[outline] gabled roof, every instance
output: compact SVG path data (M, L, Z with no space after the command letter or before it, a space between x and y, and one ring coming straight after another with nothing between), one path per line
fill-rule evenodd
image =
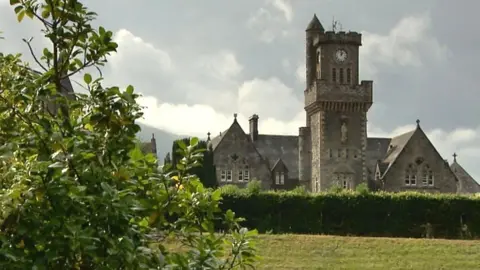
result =
M259 134L256 141L252 141L250 137L244 132L245 136L247 136L249 141L253 144L256 150L268 166L269 170L273 169L277 161L281 159L289 173L289 178L294 179L298 179L298 136L284 135L273 135ZM212 147L213 151L215 151L229 130L231 129L233 125L237 125L243 130L235 118L234 121L230 127L219 135L211 139L210 144Z
M392 166L403 151L403 150L417 130L421 130L419 126L414 130L410 131L400 135L392 138L389 145L386 155L382 161L382 163L384 163L386 167L385 171L383 173L382 177L385 175Z
M476 181L473 178L454 158L454 162L450 165L450 168L454 174L461 183L461 185L462 191L470 193L479 193L480 191L480 184Z
M298 179L298 136L284 135L264 135L262 134L258 136L257 140L253 142L259 152L267 162L272 170L273 169L277 160L281 159L283 163L288 170L290 179Z
M288 172L288 168L287 167L284 163L280 157L274 164L272 167L271 171L275 171L279 170L280 171L284 171Z

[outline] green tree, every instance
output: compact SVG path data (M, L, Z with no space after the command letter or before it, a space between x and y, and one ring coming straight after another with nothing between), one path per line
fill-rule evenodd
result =
M238 266L250 265L255 261L254 247L250 239L255 232L240 227L233 212L222 213L219 207L220 193L205 189L197 177L187 172L200 165L203 154L196 138L180 145L179 153L182 157L173 169L167 165L158 171L156 158L151 154L143 155L135 137L140 128L135 121L142 116L141 108L136 101L138 96L131 85L122 90L115 86L103 87L101 77L97 78L86 72L83 77L86 94L65 95L64 81L90 67L99 68L107 62L106 57L116 51L117 45L112 40L112 33L101 27L97 30L91 26L96 16L78 0L9 0L19 22L28 17L43 25L42 31L51 44L50 48L44 48L41 56L33 55L41 71L35 73L19 55L0 55L0 269L231 269ZM185 251L170 250L162 241L168 237L185 245ZM215 234L214 221L217 217L228 231L221 235ZM33 51L29 39L26 44Z
M202 166L197 167L193 168L189 171L190 173L198 176L205 187L212 188L217 188L218 184L216 176L216 169L214 165L213 151L203 151L203 159ZM179 142L187 145L191 138L184 138L179 140L174 141L172 147L171 164L177 164L182 158L181 153L179 153L180 147ZM198 149L208 149L208 141L199 141L198 145Z

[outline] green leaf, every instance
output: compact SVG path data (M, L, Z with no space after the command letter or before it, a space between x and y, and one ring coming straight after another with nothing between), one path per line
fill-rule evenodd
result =
M41 14L41 16L43 19L47 19L50 15L50 11L46 9L44 9Z
M187 149L187 146L183 140L179 140L178 139L177 144L180 148L180 149L185 150Z
M199 139L196 137L192 137L190 140L190 146L192 147L196 147L198 145Z
M17 18L18 22L21 22L23 19L25 15L25 13L26 13L24 9L23 9L18 13L17 14Z
M90 84L92 81L92 77L89 73L85 73L84 76L84 81L86 84Z
M20 3L20 0L10 0L10 5L15 5Z
M134 87L131 85L130 85L126 88L126 92L131 95L132 95L134 91Z

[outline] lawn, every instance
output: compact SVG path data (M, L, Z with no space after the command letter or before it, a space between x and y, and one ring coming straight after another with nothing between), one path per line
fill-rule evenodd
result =
M261 251L259 255L263 257L258 269L353 269L357 270L366 269L370 270L377 269L387 270L400 269L413 269L418 270L427 269L431 270L444 269L452 270L469 269L480 269L480 241L443 240L435 239L407 239L385 238L340 237L332 236L285 235L260 235L257 244Z
M391 270L410 269L421 270L426 269L431 270L446 269L444 270L480 269L480 241L447 240L433 239L372 238L362 237L346 237L311 235L260 235L256 241L262 258L257 269L325 269L332 270L336 269L367 270Z

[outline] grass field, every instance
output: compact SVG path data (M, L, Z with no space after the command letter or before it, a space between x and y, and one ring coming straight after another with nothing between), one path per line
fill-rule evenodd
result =
M413 269L418 270L427 269L432 270L443 269L447 270L474 269L480 269L480 241L443 240L431 239L362 238L354 237L291 235L260 235L257 244L261 251L259 255L263 257L257 269L331 269L374 270Z
M480 269L480 241L447 240L433 239L364 238L358 237L317 236L307 235L260 235L256 241L259 250L259 254L262 258L257 269L324 269L333 270L337 269L360 270L391 270L410 269L421 270L425 269L432 270L442 269L447 270L469 270Z

